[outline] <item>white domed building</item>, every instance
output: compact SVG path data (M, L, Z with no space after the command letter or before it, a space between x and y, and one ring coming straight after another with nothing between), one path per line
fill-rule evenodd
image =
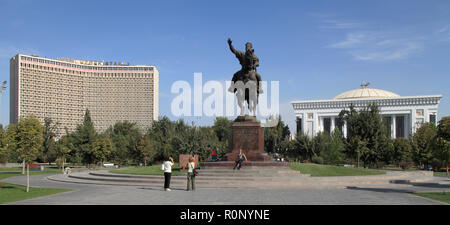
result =
M340 127L345 137L347 134L347 127L345 123L338 127L339 122L338 115L344 109L348 109L351 104L358 110L367 106L372 103L378 105L382 117L390 126L390 134L392 138L403 137L408 137L423 123L430 122L436 124L437 120L438 105L443 95L405 96L403 96L384 90L372 88L367 88L368 84L362 85L362 88L348 91L340 94L329 100L318 100L292 101L291 103L296 114L297 132L302 132L308 136L312 137L319 132L332 132L335 128Z

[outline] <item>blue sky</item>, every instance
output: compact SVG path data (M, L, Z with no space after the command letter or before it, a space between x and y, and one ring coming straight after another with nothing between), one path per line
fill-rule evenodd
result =
M230 80L233 73L240 69L238 62L229 50L226 41L230 36L236 48L243 49L245 42L251 41L260 62L259 72L265 81L280 81L280 113L294 131L294 116L290 102L296 100L329 99L345 91L358 88L362 81L370 81L371 87L391 91L402 96L442 94L438 117L450 115L450 73L450 0L421 1L411 0L344 1L192 1L56 1L0 0L0 81L9 79L9 59L18 53L32 54L52 58L59 56L86 60L127 61L134 65L141 64L156 65L160 73L160 116L166 115L173 119L170 103L176 95L170 92L171 85L178 80L185 80L193 84L193 72L203 72L203 82L210 80ZM9 90L2 94L0 104L0 124L9 124ZM211 118L184 118L205 125L213 123Z

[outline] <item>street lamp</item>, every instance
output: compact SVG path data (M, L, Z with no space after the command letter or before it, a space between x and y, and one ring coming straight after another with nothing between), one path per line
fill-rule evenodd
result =
M0 94L4 91L2 90L6 90L7 86L6 87L7 81L3 81L1 85L0 83Z

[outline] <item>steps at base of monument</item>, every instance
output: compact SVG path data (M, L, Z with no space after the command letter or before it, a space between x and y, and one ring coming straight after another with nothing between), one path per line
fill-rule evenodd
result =
M266 167L290 167L289 163L285 162L271 161L251 161L245 162L245 161L241 163L242 167L245 167L257 166ZM234 161L218 161L214 162L200 162L200 166L201 168L206 167L232 167L236 164L235 163Z

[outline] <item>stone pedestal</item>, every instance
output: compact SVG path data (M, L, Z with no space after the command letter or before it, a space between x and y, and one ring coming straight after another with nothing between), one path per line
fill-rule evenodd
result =
M232 123L231 128L231 135L228 152L226 155L227 161L235 161L241 148L249 161L269 161L270 157L264 151L264 131L260 124L260 122L256 120L256 117L245 115L247 116L240 116Z

